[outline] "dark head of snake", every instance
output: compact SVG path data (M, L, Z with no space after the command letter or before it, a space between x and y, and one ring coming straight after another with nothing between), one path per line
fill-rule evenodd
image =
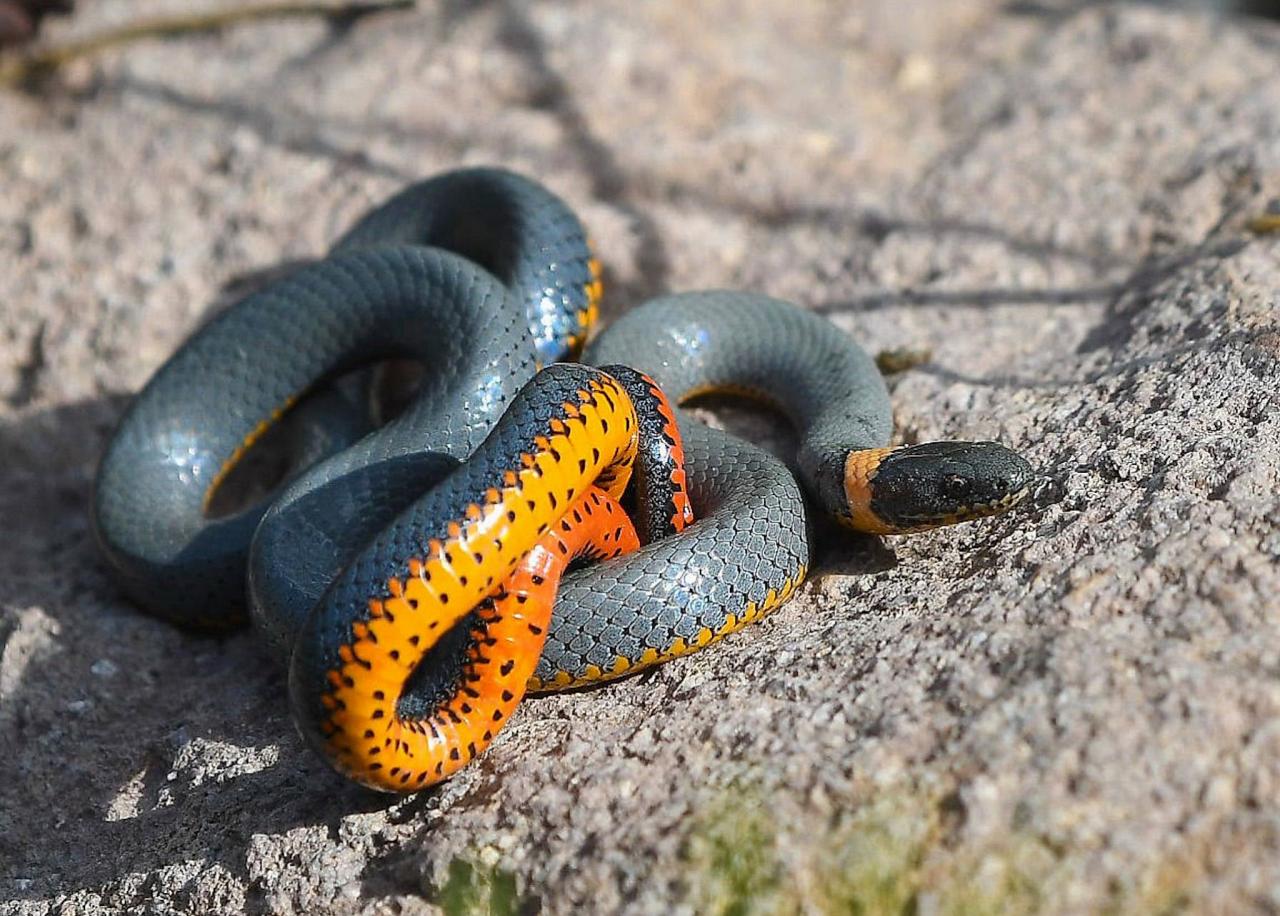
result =
M1028 494L1034 477L1031 466L1018 454L995 442L942 441L892 448L851 450L845 463L844 488L851 513L840 520L857 529L882 534L909 533L1000 514L1014 507Z

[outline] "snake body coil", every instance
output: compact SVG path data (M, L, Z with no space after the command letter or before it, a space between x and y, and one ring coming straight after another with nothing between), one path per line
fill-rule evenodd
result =
M477 169L443 175L408 189L364 218L324 259L245 299L197 333L156 375L133 403L103 457L95 493L95 527L106 558L127 592L145 608L183 624L224 627L244 616L246 583L255 624L288 660L293 711L302 733L337 769L366 784L391 791L419 789L452 773L485 747L525 693L605 680L701 648L781 604L804 577L810 559L801 489L782 463L748 443L676 414L671 404L710 390L740 391L773 402L797 424L804 483L824 509L854 527L891 533L1003 511L1025 493L1031 472L1022 460L990 442L887 448L891 422L887 393L873 363L831 324L777 300L727 291L666 297L631 312L588 345L583 361L606 368L551 363L577 350L596 314L600 275L576 216L546 189L504 171ZM308 463L269 501L224 518L210 518L210 502L233 468L270 426L304 400L320 411L299 451ZM402 414L380 428L342 376L378 360L407 357L425 366L424 382Z

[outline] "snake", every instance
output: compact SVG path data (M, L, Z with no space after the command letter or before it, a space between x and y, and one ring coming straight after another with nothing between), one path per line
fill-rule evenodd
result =
M888 389L873 360L834 324L796 305L754 292L716 290L665 295L628 311L595 336L603 273L579 218L557 195L529 178L496 167L450 171L407 187L367 213L322 257L246 296L201 327L158 369L123 414L98 464L92 524L105 564L128 598L149 612L185 627L220 631L251 621L287 668L291 711L302 738L339 773L379 791L414 792L449 777L485 750L525 695L608 681L702 649L782 605L804 580L812 559L807 500L847 527L876 535L905 533L1003 513L1029 493L1033 472L1023 457L995 442L938 442L895 446ZM711 392L762 400L793 423L799 438L793 464L685 412L689 403ZM292 425L287 472L266 497L214 512L219 493L266 437ZM407 359L423 367L416 391L393 417L378 407L372 364Z

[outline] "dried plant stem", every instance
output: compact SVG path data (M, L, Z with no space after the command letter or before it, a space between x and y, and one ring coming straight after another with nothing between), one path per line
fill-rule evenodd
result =
M11 87L26 84L50 74L71 61L108 49L141 40L217 31L231 26L268 19L312 17L349 20L373 13L413 7L415 0L364 0L341 4L318 2L314 0L281 0L222 10L147 19L106 31L77 41L22 53L9 60L0 60L0 87Z
M1280 232L1280 213L1272 213L1268 212L1254 217L1247 222L1246 227L1250 231L1256 234L1267 234Z

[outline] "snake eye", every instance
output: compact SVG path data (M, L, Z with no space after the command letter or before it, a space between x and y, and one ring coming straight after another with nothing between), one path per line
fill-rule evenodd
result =
M944 496L950 499L960 500L966 498L972 490L970 483L965 477L955 474L951 474L944 478L942 484L942 492Z

